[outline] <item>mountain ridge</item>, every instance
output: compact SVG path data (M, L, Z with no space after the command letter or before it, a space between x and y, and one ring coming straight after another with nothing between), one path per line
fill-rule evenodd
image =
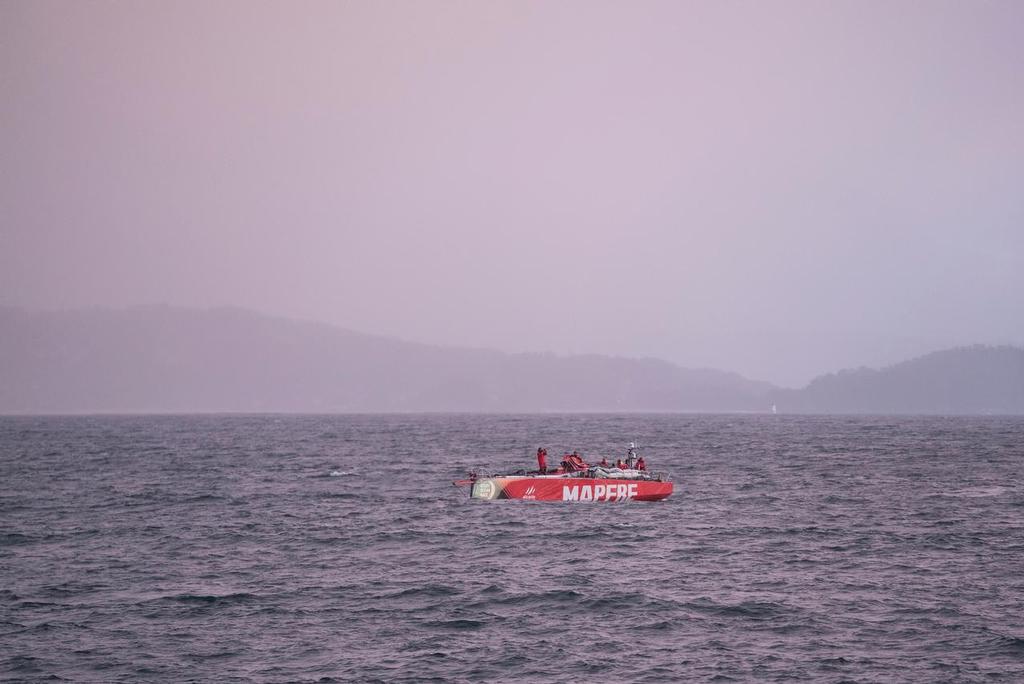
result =
M1024 413L1024 349L1009 345L986 345L976 344L935 351L878 369L864 367L842 370L816 377L805 387L797 390L779 389L772 394L773 399L783 410L805 413L966 413L975 414L998 413Z
M707 369L685 369L658 359L632 359L594 355L562 356L538 353L509 354L488 349L445 347L356 332L322 323L272 317L236 307L190 309L160 305L118 310L102 309L39 312L0 308L0 411L20 413L49 412L310 411L314 412L483 411L753 410L762 407L771 384L747 380L737 374Z
M977 345L937 351L880 369L849 369L819 376L801 389L785 389L723 370L684 367L657 358L630 358L594 354L508 353L472 347L446 347L363 333L326 323L269 316L236 306L199 309L147 304L126 309L99 308L41 312L0 306L0 413L355 412L579 412L595 411L766 412L774 403L784 413L1024 413L1024 348Z

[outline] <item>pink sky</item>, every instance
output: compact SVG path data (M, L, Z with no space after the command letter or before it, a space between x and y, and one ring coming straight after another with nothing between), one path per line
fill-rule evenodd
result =
M193 306L231 304L417 340L503 349L660 356L688 366L715 366L790 385L843 366L885 363L957 343L1024 343L1024 4L1017 2L715 2L65 3L7 1L0 8L0 304L47 308L163 302Z

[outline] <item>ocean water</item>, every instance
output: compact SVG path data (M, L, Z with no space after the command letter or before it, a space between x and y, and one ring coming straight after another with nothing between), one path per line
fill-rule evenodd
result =
M1024 681L1024 418L807 417L722 415L364 416L0 417L0 678L15 681L502 681L726 681L925 682ZM532 466L536 446L618 457L636 439L652 468L673 474L676 493L664 503L474 502L450 481L473 469L485 472Z

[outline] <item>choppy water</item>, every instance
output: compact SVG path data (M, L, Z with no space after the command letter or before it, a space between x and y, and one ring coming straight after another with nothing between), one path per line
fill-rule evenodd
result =
M1024 666L1024 420L1009 418L838 418L771 416L217 416L0 418L0 677L16 680L133 681L476 681L523 677L546 681L617 680L1023 681ZM657 446L645 452L653 468L674 473L677 493L662 503L594 504L471 501L449 482L469 470L529 465L536 445L618 456L631 438Z

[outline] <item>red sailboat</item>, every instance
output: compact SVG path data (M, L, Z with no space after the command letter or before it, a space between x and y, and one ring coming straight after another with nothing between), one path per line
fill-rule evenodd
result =
M613 466L589 465L576 453L566 455L557 469L553 471L520 472L506 475L480 476L472 473L468 479L454 481L455 486L470 486L470 497L483 500L516 499L545 501L598 502L653 501L664 499L673 493L673 483L667 476L647 471L642 459L638 459L635 445L630 445L626 460Z

